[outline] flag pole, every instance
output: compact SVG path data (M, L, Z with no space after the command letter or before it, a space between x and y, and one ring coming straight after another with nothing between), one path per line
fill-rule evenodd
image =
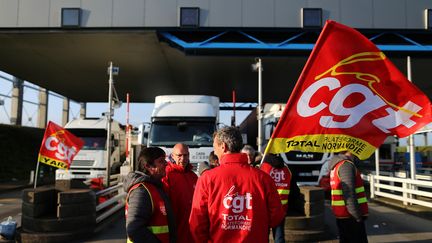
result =
M38 159L36 169L34 177L34 188L35 190L37 186L37 182L39 171L39 167L40 161L39 163L40 158L40 154L38 157Z
M415 180L416 174L416 166L415 155L415 151L413 135L412 133L410 136L409 134L409 149L410 167L410 171L411 179L414 180ZM412 82L411 64L411 60L410 56L407 56L407 77L410 82Z

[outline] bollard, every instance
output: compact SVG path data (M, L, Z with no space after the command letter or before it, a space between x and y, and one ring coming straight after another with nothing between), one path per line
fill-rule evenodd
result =
M31 170L30 173L29 185L35 184L34 183L34 170Z

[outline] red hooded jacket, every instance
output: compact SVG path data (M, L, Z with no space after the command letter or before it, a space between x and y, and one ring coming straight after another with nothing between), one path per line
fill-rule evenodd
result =
M192 170L192 165L190 164L185 168L179 165L173 163L169 163L166 167L166 176L162 180L164 188L168 195L170 199L174 214L176 223L177 231L177 242L182 243L190 243L192 240L192 236L189 228L188 221L192 204L192 199L196 183L198 178L196 174Z
M264 172L256 168L251 167L247 161L247 155L242 153L236 153L234 154L225 154L220 161L220 166L206 172L199 178L197 184L193 199L192 209L189 222L195 242L268 242L269 228L274 227L279 224L285 215L276 189L275 184L270 176Z

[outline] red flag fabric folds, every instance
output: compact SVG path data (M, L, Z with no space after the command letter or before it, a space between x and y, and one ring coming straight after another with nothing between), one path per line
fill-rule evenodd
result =
M366 159L381 145L387 136L396 135L400 137L405 137L431 122L431 103L427 96L408 80L380 50L370 41L356 30L333 21L327 21L291 95L279 122L266 149L266 153L281 153L296 150L311 152L336 152L348 150L361 159Z
M82 147L84 143L82 140L60 126L50 121L45 131L40 150L38 158L38 162L40 162L52 166L63 169L68 169L74 157Z

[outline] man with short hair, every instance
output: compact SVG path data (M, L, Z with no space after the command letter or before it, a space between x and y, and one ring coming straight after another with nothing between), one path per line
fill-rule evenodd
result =
M268 242L269 227L274 227L280 223L285 215L274 183L270 176L256 168L249 166L246 154L240 152L242 145L242 139L240 131L234 127L225 127L220 129L214 134L213 143L214 150L220 161L220 166L207 171L199 178L193 198L192 208L189 220L190 226L195 242Z
M173 148L171 156L175 163L168 163L166 170L166 175L162 180L165 189L172 203L177 229L177 242L191 243L192 239L192 234L191 234L188 221L192 203L192 199L196 182L198 178L196 174L192 170L192 166L189 159L189 149L187 145L182 143L178 143Z
M254 148L250 145L244 145L244 146L241 150L241 152L247 154L248 160L248 164L252 166L256 165L255 164L255 160L256 152Z
M128 193L126 199L125 213L126 217L126 223L127 241L136 243L145 242L176 242L175 225L172 211L168 197L163 190L161 180L165 175L165 169L166 165L165 156L165 152L161 149L157 147L150 147L142 149L138 157L139 168L138 171L132 172L127 175L124 182L124 188Z

